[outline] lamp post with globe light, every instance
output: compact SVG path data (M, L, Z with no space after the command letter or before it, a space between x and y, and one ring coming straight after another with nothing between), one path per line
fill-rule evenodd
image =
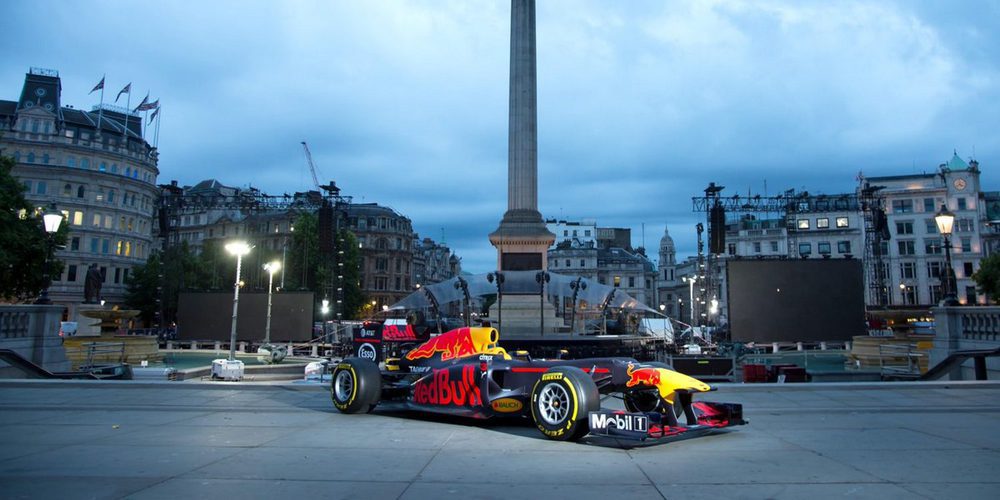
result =
M231 254L237 257L236 275L234 285L234 300L231 326L230 345L229 361L235 361L237 318L240 282L242 257L250 252L252 247L244 241L234 241L225 245L225 249Z
M942 306L955 306L960 304L957 298L956 282L952 265L951 248L951 242L950 238L952 233L955 215L947 209L946 205L942 204L941 208L935 216L935 220L938 230L943 235L946 256L945 275L943 280L945 296L941 303Z
M44 271L43 276L43 288L35 304L52 304L48 294L52 279L51 272L51 262L55 244L55 236L63 220L63 215L56 208L53 203L42 217L46 236L46 252L43 267Z

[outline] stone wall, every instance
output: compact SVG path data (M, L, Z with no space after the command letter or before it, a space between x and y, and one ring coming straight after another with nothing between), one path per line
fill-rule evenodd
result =
M0 305L0 348L13 350L26 359L51 372L69 371L70 367L59 332L63 307L54 305Z

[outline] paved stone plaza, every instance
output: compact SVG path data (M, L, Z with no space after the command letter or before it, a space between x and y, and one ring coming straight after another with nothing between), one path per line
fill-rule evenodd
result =
M324 386L297 384L2 381L0 385L0 498L313 498L881 498L996 498L1000 482L1000 384L989 382L871 384L723 385L710 399L743 403L750 424L722 434L643 448L624 448L613 444L547 442L530 424L461 425L462 421L390 414L342 415L333 410Z

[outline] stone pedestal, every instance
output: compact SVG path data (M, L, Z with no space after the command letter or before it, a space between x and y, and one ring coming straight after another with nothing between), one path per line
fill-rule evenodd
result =
M77 304L73 309L73 319L77 324L77 333L73 336L80 337L99 337L101 333L100 326L102 321L96 318L85 316L84 313L90 311L102 310L105 308L99 304Z
M502 339L525 337L533 338L546 335L554 335L568 331L562 319L556 316L556 309L551 303L545 301L540 315L539 296L521 295L504 295L501 316L497 301L490 307L489 318L495 327L499 319L498 330ZM544 315L544 331L541 326L541 319Z

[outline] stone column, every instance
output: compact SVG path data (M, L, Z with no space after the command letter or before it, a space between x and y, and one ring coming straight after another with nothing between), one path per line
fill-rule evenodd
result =
M508 207L497 230L490 234L490 241L498 250L497 270L522 270L543 269L547 268L546 253L556 237L548 231L537 208L537 124L535 23L535 0L511 0L511 45L509 114Z

